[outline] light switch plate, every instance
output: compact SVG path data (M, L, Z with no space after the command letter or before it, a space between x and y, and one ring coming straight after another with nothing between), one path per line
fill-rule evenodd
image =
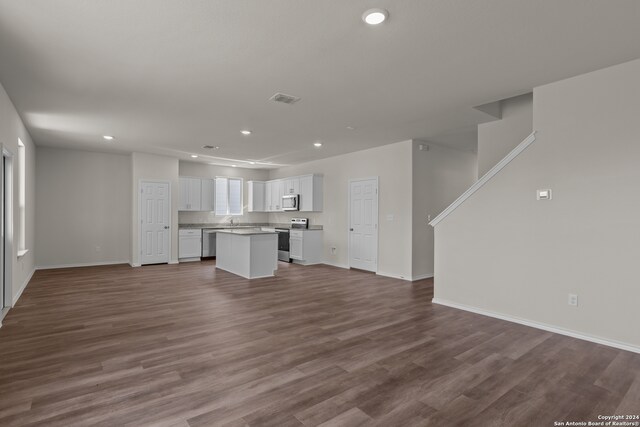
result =
M550 189L538 189L537 192L537 200L551 200L552 198L552 190Z
M394 219L394 214L389 214L386 216L387 220L388 221L393 221Z

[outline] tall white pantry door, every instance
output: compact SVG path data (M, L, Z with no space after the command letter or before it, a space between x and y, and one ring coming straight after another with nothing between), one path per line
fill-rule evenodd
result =
M378 179L373 179L351 180L349 191L350 214L349 229L349 252L350 267L376 272L377 270L378 236Z
M169 238L170 240L170 206L169 183L142 181L140 184L140 216L141 238L140 247L141 251L140 262L142 265L147 264L168 263L170 259Z

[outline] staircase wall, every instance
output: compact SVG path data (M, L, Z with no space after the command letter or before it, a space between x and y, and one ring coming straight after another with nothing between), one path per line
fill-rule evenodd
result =
M537 131L536 141L435 227L435 297L434 301L640 351L640 330L637 317L640 286L637 269L640 259L640 59L536 88L533 97L533 128ZM536 201L536 188L553 190L553 200ZM568 294L578 294L578 307L568 306Z

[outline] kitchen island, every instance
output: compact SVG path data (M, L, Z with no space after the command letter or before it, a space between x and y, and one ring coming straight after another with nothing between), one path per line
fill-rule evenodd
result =
M278 234L271 231L263 231L259 229L225 229L217 232L216 245L216 268L250 279L274 276L277 269Z

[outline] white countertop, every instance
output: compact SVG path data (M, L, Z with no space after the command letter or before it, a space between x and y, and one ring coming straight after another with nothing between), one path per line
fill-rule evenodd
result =
M238 235L243 235L247 236L252 235L273 234L277 234L276 232L270 231L264 231L260 229L221 229L223 230L218 230L217 233L222 233Z

